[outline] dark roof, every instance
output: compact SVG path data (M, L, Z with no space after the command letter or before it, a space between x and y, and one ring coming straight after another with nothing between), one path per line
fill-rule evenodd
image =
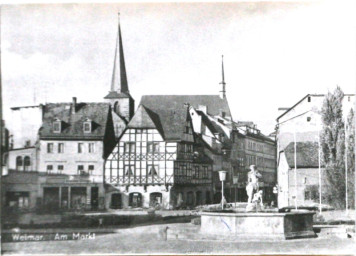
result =
M162 102L161 104L151 105L150 108L146 106L141 104L131 120L128 125L128 128L152 128L153 124L158 130L164 138L166 140L172 140L177 141L186 140L186 137L184 133L186 124L189 117L187 107L183 105L179 107L169 104L166 102Z
M158 115L144 106L140 105L135 113L133 117L127 126L129 128L153 128L158 129L163 138L164 136L164 132Z
M72 110L73 104L69 103L49 103L44 106L44 110L43 123L39 133L41 139L103 139L105 134L106 126L110 112L110 103L77 103L75 112L73 115ZM92 122L92 132L88 133L84 133L83 127L83 123L86 119L90 119ZM53 133L53 122L57 119L61 120L62 131L59 133Z
M297 142L296 148L297 148L296 152L297 158L297 168L318 168L319 164L319 151L318 142ZM294 163L294 142L291 142L284 150L287 162L290 168L294 168L295 164Z
M266 141L275 143L275 141L267 136L261 133L262 132L257 133L247 132L246 135L248 137L250 137Z
M185 104L183 103L188 103L196 109L201 105L207 107L207 113L213 116L219 115L222 110L226 115L231 117L230 109L226 98L222 99L219 95L144 95L141 99L141 104L142 104L151 109L155 108L156 106L161 104L166 105L170 105L174 108L179 108Z
M104 99L110 99L125 98L132 98L130 94L128 93L122 93L124 92L119 93L116 91L110 91L107 96L104 97Z

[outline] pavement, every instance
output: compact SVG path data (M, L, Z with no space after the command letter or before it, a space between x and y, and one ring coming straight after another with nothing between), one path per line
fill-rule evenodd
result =
M276 241L232 241L196 240L171 240L165 241L162 237L162 229L167 226L172 230L179 228L195 229L197 227L188 223L172 224L154 225L129 228L115 229L115 233L105 234L97 234L92 230L81 230L81 234L85 234L85 232L91 232L89 237L84 236L80 239L67 241L18 242L14 243L2 243L2 254L49 254L53 253L58 254L91 254L96 253L105 254L110 253L118 254L147 253L204 254L209 254L213 253L218 254L224 253L243 254L291 254L354 254L356 251L356 244L354 239L346 238L342 238L336 235L320 235L316 238Z

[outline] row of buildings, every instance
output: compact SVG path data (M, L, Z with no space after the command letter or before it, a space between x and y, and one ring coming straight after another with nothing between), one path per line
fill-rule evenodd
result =
M217 173L222 170L228 171L224 194L228 202L242 202L247 200L245 189L248 169L251 164L257 165L264 176L260 186L265 191L264 195L267 202L276 201L272 189L276 183L276 145L274 139L262 134L252 122L235 122L232 117L227 99L223 73L222 90L221 95L144 95L135 110L135 102L129 91L120 26L118 30L111 87L109 92L100 103L79 102L75 96L70 103L48 103L43 105L19 107L12 108L12 121L9 151L3 155L4 162L2 183L3 207L59 209L99 209L158 206L167 209L190 207L205 204L221 202L221 184Z

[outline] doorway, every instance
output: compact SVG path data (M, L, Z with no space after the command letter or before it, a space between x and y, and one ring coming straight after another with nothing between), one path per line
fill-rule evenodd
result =
M150 194L150 206L156 207L158 206L162 206L162 193L156 192Z
M142 205L142 197L141 193L135 192L134 193L130 193L129 196L129 206L133 207L134 208L141 207Z
M121 209L122 207L122 197L120 193L114 193L113 195L112 193L111 200L111 208L114 209Z
M91 190L91 209L93 210L97 210L98 208L99 202L98 198L99 200L99 188L97 187L92 187Z
M44 188L43 189L43 205L44 205L46 210L51 211L58 210L59 206L59 187L46 187Z

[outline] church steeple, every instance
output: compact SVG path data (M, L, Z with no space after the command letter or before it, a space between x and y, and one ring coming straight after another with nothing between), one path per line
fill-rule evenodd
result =
M117 34L115 51L110 91L104 98L107 101L111 104L113 110L119 117L123 119L127 122L132 118L134 110L134 101L129 92L124 55L120 23L120 12L119 17Z
M224 66L223 57L224 57L222 54L222 82L219 83L222 85L222 91L220 91L221 95L220 97L224 99L226 99L226 85L224 75Z
M111 88L111 92L116 91L119 93L129 93L128 86L126 70L125 63L123 47L121 32L120 23L120 12L119 14L118 31L117 35L115 52L114 59L113 71L112 75Z

